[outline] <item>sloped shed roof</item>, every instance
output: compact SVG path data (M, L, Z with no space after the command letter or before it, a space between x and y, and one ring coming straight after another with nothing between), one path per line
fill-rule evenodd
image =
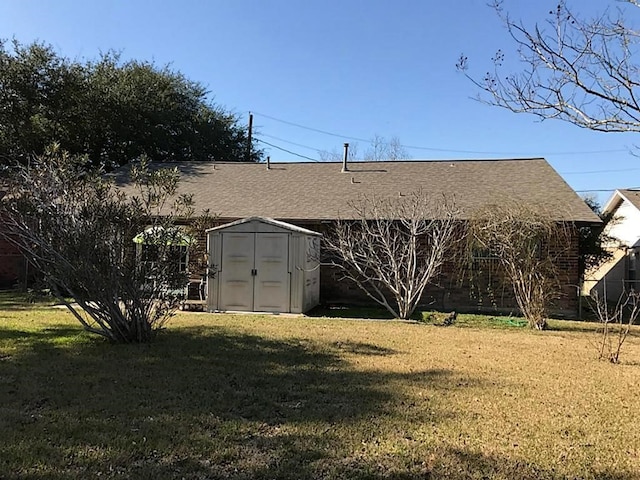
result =
M294 225L284 222L275 220L270 218L260 217L250 217L248 218L241 219L230 223L207 229L206 232L215 232L227 230L231 227L255 223L260 223L277 227L281 229L312 236L323 236L319 233Z
M207 208L222 219L234 219L259 216L291 221L348 219L356 217L350 203L360 201L364 195L393 198L420 190L427 193L452 195L462 218L467 218L479 207L509 201L521 201L557 213L557 220L597 223L599 219L582 200L543 158L531 159L501 160L413 161L378 162L350 162L348 172L341 172L342 163L336 162L310 163L271 163L270 169L263 163L211 162L181 162L153 164L154 166L177 167L182 175L178 193L192 193L197 209ZM133 194L126 167L114 172L116 183Z

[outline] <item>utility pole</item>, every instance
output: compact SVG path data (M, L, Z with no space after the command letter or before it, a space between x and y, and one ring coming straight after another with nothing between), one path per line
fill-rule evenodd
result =
M251 161L252 135L253 117L253 115L250 111L249 114L248 135L247 151L246 156L246 161L249 162Z

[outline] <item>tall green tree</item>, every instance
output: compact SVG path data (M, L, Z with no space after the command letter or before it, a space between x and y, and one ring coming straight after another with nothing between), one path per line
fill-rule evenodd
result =
M92 166L117 167L143 155L154 161L208 160L231 161L260 161L261 150L252 147L247 158L248 132L236 115L211 102L204 86L167 67L160 67L151 62L134 60L124 61L118 53L110 52L102 55L99 59L86 61L72 60L58 54L51 46L41 43L24 45L15 40L11 42L0 41L0 117L0 157L4 163L13 160L25 162L31 155L41 155L50 144L58 143L61 149L73 155L87 155Z

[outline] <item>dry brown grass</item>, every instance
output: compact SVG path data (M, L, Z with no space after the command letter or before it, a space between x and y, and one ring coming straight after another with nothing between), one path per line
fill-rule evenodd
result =
M66 313L48 309L0 311L0 478L216 478L576 478L640 478L640 337L636 330L625 349L622 366L597 361L592 325L552 322L553 331L535 332L524 329L449 328L387 321L365 321L267 316L179 315L157 342L149 346L111 346L82 333Z

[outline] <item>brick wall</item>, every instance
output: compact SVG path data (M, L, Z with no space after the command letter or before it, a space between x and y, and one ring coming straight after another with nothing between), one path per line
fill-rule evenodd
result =
M502 271L495 259L479 260L469 265L452 258L443 265L442 273L432 285L428 286L420 302L420 307L440 310L475 311L507 313L512 312L517 313L518 309L512 291L502 280ZM559 299L553 309L554 314L573 318L577 316L577 286L579 281L578 266L578 230L572 229L568 244L564 241L551 251L559 257L556 265L560 273L561 290ZM353 283L345 279L339 270L323 265L320 277L320 295L322 304L331 304L373 305L373 301ZM293 222L302 227L325 234L330 225L325 223ZM206 241L204 232L196 239L204 245Z
M443 266L441 275L425 291L420 303L420 307L440 310L477 311L503 313L518 312L517 304L511 289L502 278L503 272L496 259L477 260L469 264L452 258ZM551 249L551 255L557 257L555 265L559 273L560 290L558 299L552 307L552 314L573 318L577 317L578 300L577 295L577 286L579 282L578 261L578 237L577 230L571 229L568 245L566 239ZM339 270L329 267L321 267L321 302L325 303L370 305L374 302L354 284L345 279ZM320 231L327 230L325 225L312 226L304 225L312 230Z
M11 243L0 237L0 288L8 288L13 287L20 282L24 281L26 261L25 257L21 254L20 250Z

